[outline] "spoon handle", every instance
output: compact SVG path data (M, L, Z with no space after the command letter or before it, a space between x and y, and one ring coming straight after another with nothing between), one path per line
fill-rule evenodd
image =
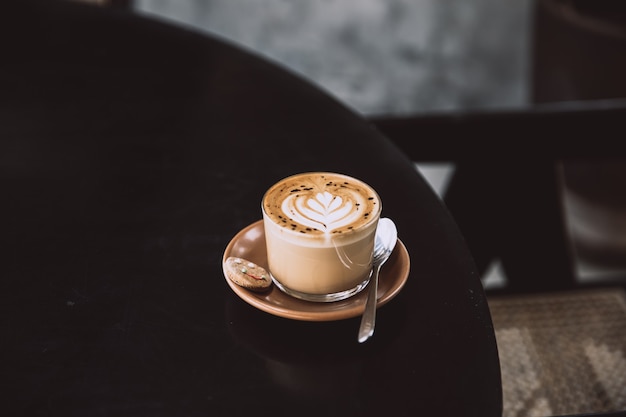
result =
M363 343L373 335L374 331L376 315L378 280L381 265L379 262L375 267L374 272L369 284L367 298L364 312L362 316L361 322L358 335L358 339L359 343Z

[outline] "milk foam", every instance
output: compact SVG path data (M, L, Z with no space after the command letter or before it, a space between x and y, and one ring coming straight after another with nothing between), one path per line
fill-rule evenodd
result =
M295 222L313 229L318 229L327 232L353 224L361 214L356 209L355 201L361 202L356 204L365 204L360 195L343 197L326 191L311 196L307 194L289 195L283 202L281 207L283 212L289 215L290 219Z
M369 222L380 212L380 200L372 188L358 180L338 174L328 173L306 173L284 179L268 190L264 198L264 204L263 208L266 214L278 224L288 229L307 234L318 234L341 233L349 232Z

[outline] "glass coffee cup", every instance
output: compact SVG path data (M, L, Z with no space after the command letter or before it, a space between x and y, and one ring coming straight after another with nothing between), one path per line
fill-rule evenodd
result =
M371 275L373 250L376 230L382 209L380 198L372 187L360 180L343 174L327 172L309 172L295 175L282 179L268 189L262 200L262 208L270 275L279 289L290 295L307 301L330 302L345 299L361 291L367 284Z

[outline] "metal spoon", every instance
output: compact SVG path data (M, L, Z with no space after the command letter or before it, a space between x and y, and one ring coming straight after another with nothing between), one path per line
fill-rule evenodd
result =
M375 239L373 258L373 275L370 280L366 302L358 334L358 339L359 343L363 343L373 335L374 331L376 314L377 300L378 279L381 266L385 263L392 253L397 241L397 229L394 222L388 218L381 218L378 223Z

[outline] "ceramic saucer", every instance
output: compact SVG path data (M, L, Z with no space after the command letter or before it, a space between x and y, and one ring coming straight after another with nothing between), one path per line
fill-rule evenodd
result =
M307 321L329 321L345 319L359 316L363 313L367 289L347 299L334 302L310 302L294 298L282 292L274 284L269 291L260 293L254 292L239 286L225 276L226 281L231 288L238 296L251 305L261 310L274 315L286 318ZM398 294L408 279L410 264L409 254L403 243L399 239L391 256L380 271L377 306L379 307L387 303ZM226 248L223 257L223 264L228 257L233 256L249 260L264 268L268 269L263 221L259 220L243 229L235 235Z

